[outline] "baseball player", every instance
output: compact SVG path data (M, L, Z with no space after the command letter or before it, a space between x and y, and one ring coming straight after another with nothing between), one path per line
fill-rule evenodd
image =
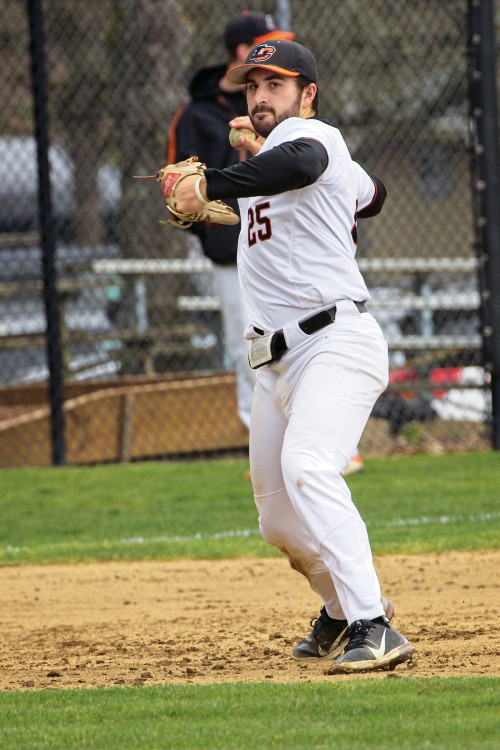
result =
M291 40L270 40L257 45L242 64L227 74L232 83L245 83L249 118L259 138L239 140L256 156L224 170L206 169L203 176L191 176L180 183L176 198L179 211L198 211L206 200L238 198L241 218L237 265L248 319L249 360L257 375L250 427L250 468L262 537L287 555L292 567L302 573L324 602L311 634L293 649L294 658L334 658L330 672L352 672L392 667L411 658L415 648L390 625L384 609L365 524L357 511L343 476L374 404L388 383L388 351L381 329L366 307L370 296L355 259L358 219L378 214L386 197L383 184L353 161L339 131L319 117L318 77L314 55L303 46Z

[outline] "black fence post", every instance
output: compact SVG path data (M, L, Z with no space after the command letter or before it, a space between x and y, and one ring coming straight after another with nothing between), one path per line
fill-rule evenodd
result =
M472 164L472 184L474 208L475 235L479 262L479 281L481 300L481 319L484 365L491 378L492 410L492 445L495 450L500 450L500 170L496 81L494 5L493 0L468 0L468 68L469 106Z
M59 300L56 281L55 246L55 234L52 205L50 179L47 98L45 69L43 13L41 0L28 0L28 9L30 32L30 53L32 74L35 132L37 147L40 237L41 241L46 322L46 337L49 372L49 389L51 412L52 457L54 465L65 465L65 447L62 386L63 388L62 359L60 333Z

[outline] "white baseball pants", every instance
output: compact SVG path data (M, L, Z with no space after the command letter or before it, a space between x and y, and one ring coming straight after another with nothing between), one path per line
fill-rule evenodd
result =
M345 300L338 303L335 322L314 334L302 344L286 353L281 361L258 369L252 410L250 434L250 468L262 537L269 543L277 547L287 556L292 567L302 573L322 599L329 615L336 619L347 619L349 624L358 619L371 619L383 615L380 587L374 567L366 527L352 500L350 491L343 478L343 472L360 439L374 403L388 383L388 362L387 345L379 325L369 313L360 313L352 302Z

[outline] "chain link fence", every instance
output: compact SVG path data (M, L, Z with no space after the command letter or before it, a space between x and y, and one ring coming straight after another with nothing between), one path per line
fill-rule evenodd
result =
M76 463L141 459L246 449L249 435L238 418L230 352L225 351L219 306L209 261L203 256L195 236L158 223L166 218L163 203L153 183L134 181L133 175L155 173L164 162L167 132L174 113L187 99L187 82L199 67L225 61L222 33L226 22L248 6L246 2L220 0L216 16L207 0L101 0L100 4L72 0L44 0L44 14L52 199L54 216L64 382L64 418L67 462ZM385 182L389 194L382 215L359 226L358 260L373 297L370 308L381 324L390 346L391 385L377 403L361 443L363 453L464 450L490 447L491 403L482 365L476 252L474 247L468 124L466 43L467 4L462 0L371 0L293 0L289 3L261 2L250 9L277 15L286 8L298 41L314 51L320 73L321 112L339 126L355 159ZM26 2L1 0L3 110L0 115L0 465L50 464L50 417L42 266L37 207L37 174Z

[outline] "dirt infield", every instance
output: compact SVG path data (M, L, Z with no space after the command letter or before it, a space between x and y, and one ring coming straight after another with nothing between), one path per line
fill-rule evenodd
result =
M309 631L309 619L318 613L318 600L298 573L291 571L284 559L243 558L238 560L145 562L11 567L0 568L0 689L66 688L173 683L249 682L266 680L278 682L360 679L345 675L325 676L325 663L300 667L290 657L290 648ZM392 599L397 610L393 624L418 647L412 664L369 676L373 679L403 676L500 675L500 635L498 629L500 609L500 550L378 557L375 561L384 593Z

